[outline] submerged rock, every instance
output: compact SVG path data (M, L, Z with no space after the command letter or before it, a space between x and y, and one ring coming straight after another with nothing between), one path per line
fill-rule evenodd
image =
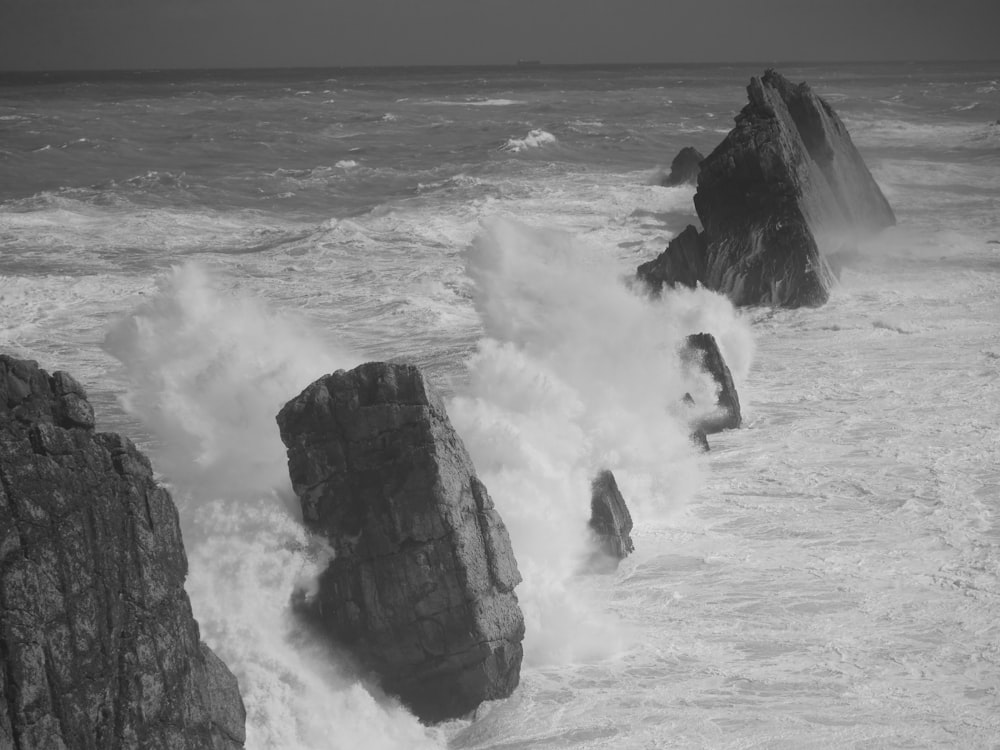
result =
M94 413L83 388L65 372L47 373L35 363L0 355L0 655L0 748L160 748L233 750L243 747L245 713L235 677L201 640L184 587L187 564L175 507L167 491L154 482L149 461L126 437L93 431Z
M316 597L299 603L310 619L336 642L347 647L380 677L385 690L400 697L422 720L432 722L466 715L483 701L509 696L518 683L524 626L514 587L521 581L506 530L461 441L452 428L442 402L414 366L369 362L350 371L339 371L315 381L280 411L276 420L288 451L289 471L308 528L329 540L337 556L320 575Z
M693 185L697 183L700 167L700 162L705 158L698 150L692 147L685 147L680 150L671 163L671 171L662 181L662 186L675 186L685 184Z
M613 474L610 470L602 470L592 482L591 517L589 524L595 535L602 556L613 561L615 565L635 550L630 534L633 527L633 521L624 499L620 492Z
M825 303L834 277L828 262L833 256L850 256L860 240L896 223L894 214L834 110L805 84L794 85L771 69L760 78L754 77L748 87L749 103L736 118L735 128L701 164L694 204L703 228L700 253L692 253L693 241L682 234L673 240L659 259L640 267L637 274L655 290L666 284L700 285L724 293L737 305L813 306Z
M718 388L715 414L699 421L696 430L700 430L707 435L730 429L736 429L741 426L742 418L739 400L731 374L713 335L708 333L690 334L686 339L686 346L681 356L687 361L695 364L712 377ZM705 443L707 448L707 437Z

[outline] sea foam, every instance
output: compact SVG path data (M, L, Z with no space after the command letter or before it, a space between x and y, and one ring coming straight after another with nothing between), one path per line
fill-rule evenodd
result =
M314 578L330 559L330 550L305 533L288 479L285 458L274 418L282 404L321 374L357 363L357 358L322 345L301 321L271 311L258 301L229 288L194 264L174 268L161 280L156 295L110 329L104 347L120 360L130 383L123 399L126 410L139 417L157 438L151 455L177 500L191 569L187 589L205 638L238 677L247 708L247 748L383 748L436 747L439 741L394 701L365 686L347 661L301 628L288 609L292 589Z
M517 591L526 615L526 664L533 666L609 657L628 645L628 637L579 571L588 549L589 483L600 468L613 469L638 522L666 517L681 506L700 483L701 466L679 406L686 390L706 401L715 397L705 378L683 369L677 352L687 334L704 330L715 333L740 378L748 372L753 346L748 327L726 299L705 290L687 291L654 300L625 286L613 261L568 233L530 227L508 219L488 219L466 255L467 270L475 285L475 302L486 336L469 362L469 387L448 404L453 420L510 531L524 581Z

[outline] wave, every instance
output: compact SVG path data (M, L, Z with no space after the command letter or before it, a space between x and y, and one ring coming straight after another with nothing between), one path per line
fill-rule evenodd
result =
M701 465L679 407L684 392L690 392L702 403L714 403L714 385L683 370L676 352L686 334L707 329L717 336L738 379L746 376L754 348L748 327L725 298L704 290L690 290L652 300L633 292L619 278L619 267L603 253L560 231L535 228L500 217L487 220L467 253L466 266L474 285L474 301L486 335L468 364L469 387L450 402L449 412L508 527L524 581L517 590L527 621L525 653L529 667L608 657L628 645L627 634L578 571L587 551L590 481L599 469L612 468L639 525L675 512L700 483Z
M514 153L519 153L526 150L540 148L558 143L556 137L547 131L539 129L533 129L524 138L509 138L498 150Z
M524 101L501 98L491 99L471 98L464 100L429 100L421 103L442 106L466 106L489 107L501 107L525 104Z
M156 294L109 330L103 347L119 360L129 383L122 405L157 437L151 456L177 499L191 570L187 588L204 637L237 676L247 708L247 748L438 747L440 742L394 701L365 686L349 662L301 629L289 611L289 594L298 583L313 578L329 562L329 550L305 533L288 479L284 452L274 419L281 405L319 375L357 363L358 357L333 350L298 319L274 313L254 298L223 288L223 282L194 264L175 268L161 279Z

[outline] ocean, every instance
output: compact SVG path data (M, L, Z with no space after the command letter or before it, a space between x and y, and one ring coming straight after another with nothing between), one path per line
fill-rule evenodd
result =
M739 309L705 289L671 292L654 301L630 288L630 275L693 219L693 187L660 187L671 158L685 145L709 153L728 131L759 65L357 69L3 75L0 79L0 350L72 373L87 387L102 429L124 432L145 450L179 506L190 568L187 588L204 638L238 676L247 708L247 748L495 748L998 748L1000 737L1000 62L778 65L786 78L806 81L837 110L897 214L898 226L865 246L822 308L797 310ZM521 684L512 697L480 707L474 717L428 728L289 616L289 597L326 564L326 549L302 530L274 418L282 404L323 374L376 358L417 363L446 397L449 413L509 529L524 581L517 589L528 624ZM735 376L745 427L712 437L708 455L692 447L678 403L686 390L706 404L711 388L679 363L676 349L687 333L713 332ZM612 575L582 572L591 476L612 468L636 522L635 551Z

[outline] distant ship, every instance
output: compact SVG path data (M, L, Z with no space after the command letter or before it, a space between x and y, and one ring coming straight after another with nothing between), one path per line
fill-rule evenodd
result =
M536 66L541 65L541 61L536 59L517 59L517 66Z

